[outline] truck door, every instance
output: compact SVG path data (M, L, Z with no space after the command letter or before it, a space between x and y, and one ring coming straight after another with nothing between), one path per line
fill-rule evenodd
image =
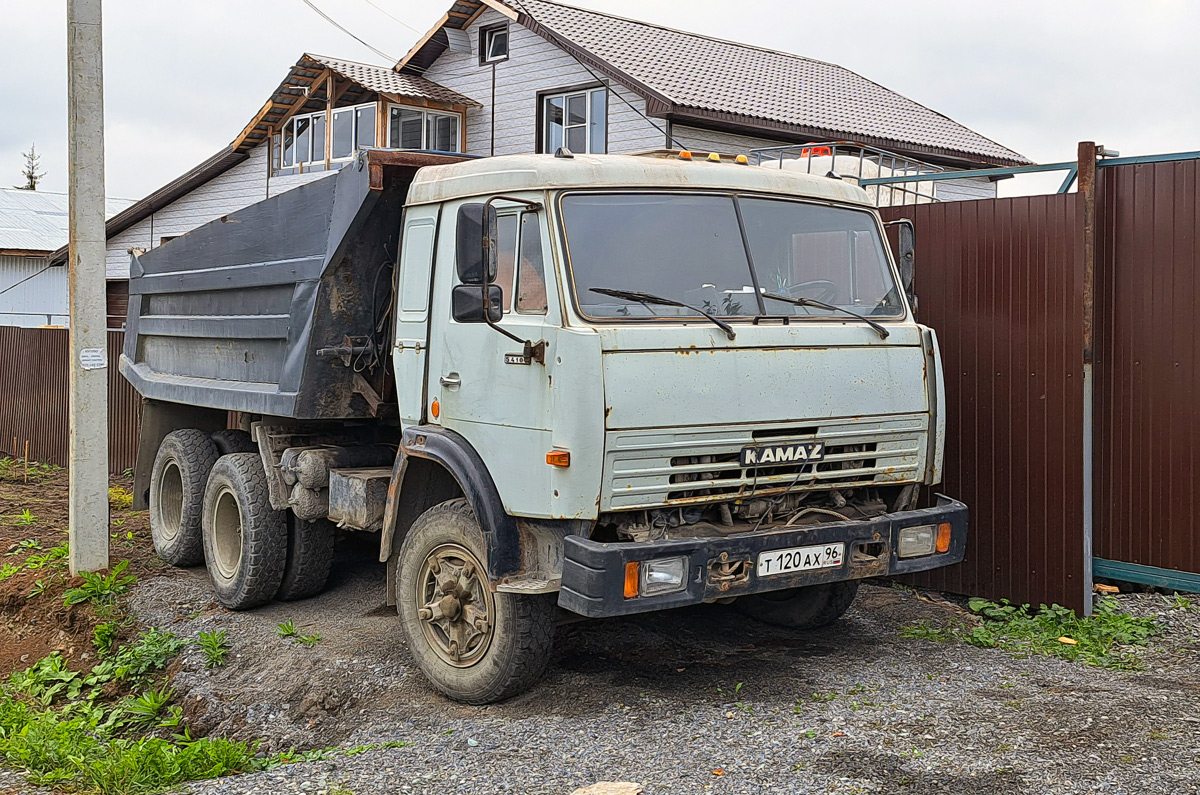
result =
M453 224L443 223L439 237L431 355L429 371L429 400L439 399L438 422L467 438L486 462L510 513L534 516L552 516L550 478L544 457L552 448L550 425L551 407L550 384L546 367L535 362L522 363L522 346L483 323L458 323L451 318L449 294L456 279ZM503 289L503 317L498 324L524 340L548 342L547 359L554 355L559 312L544 211L532 211L520 206L498 206L498 273L496 283ZM446 219L454 218L458 207L445 207Z
M421 422L424 408L425 367L428 354L428 341L431 274L440 207L433 205L412 208L406 211L401 240L393 358L399 414L403 427Z

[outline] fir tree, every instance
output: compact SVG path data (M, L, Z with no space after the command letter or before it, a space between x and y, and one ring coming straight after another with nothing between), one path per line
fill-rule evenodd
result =
M45 172L40 171L40 155L36 153L36 148L35 144L31 144L30 150L22 154L25 160L25 166L22 172L22 176L25 181L25 185L14 186L24 190L36 190L39 182L45 176Z

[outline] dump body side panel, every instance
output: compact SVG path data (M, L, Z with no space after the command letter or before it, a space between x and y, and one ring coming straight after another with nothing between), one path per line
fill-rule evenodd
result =
M390 343L377 326L391 299L391 280L399 243L401 214L409 185L420 166L458 159L415 153L369 151L341 171L215 220L151 252L133 258L126 345L120 371L147 398L207 407L305 419L342 419L380 417L393 389L383 363ZM317 356L320 349L368 347L382 345L380 353Z

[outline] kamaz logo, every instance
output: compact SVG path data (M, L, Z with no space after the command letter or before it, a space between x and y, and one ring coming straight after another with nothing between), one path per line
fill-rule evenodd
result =
M823 460L825 449L824 442L807 442L794 444L750 447L741 448L740 465L744 467L755 467L770 464L808 463Z

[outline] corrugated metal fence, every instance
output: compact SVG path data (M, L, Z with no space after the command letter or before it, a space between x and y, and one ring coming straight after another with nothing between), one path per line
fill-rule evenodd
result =
M66 466L69 438L68 395L69 338L67 329L47 329L0 326L0 371L6 381L0 401L0 450L19 456L24 454L25 442L29 441L29 453L32 460ZM107 344L109 363L108 414L110 430L109 449L110 471L115 474L133 466L136 454L138 425L140 420L140 397L117 371L117 361L123 345L124 332L109 330Z
M1082 372L1079 337L1082 320L1079 202L1076 194L920 205L882 210L885 220L911 217L917 230L916 283L921 321L937 329L946 374L947 416L946 469L942 491L966 502L971 511L967 559L962 564L921 575L917 584L955 592L1082 607L1083 553L1081 528Z
M921 320L938 330L947 375L948 427L945 490L970 505L971 534L964 564L920 577L919 584L1015 601L1084 607L1091 576L1200 591L1200 523L1195 505L1200 497L1200 275L1200 152L1096 162L1094 233L1084 223L1088 197L1082 181L1092 144L1082 144L1081 193L884 208L884 219L912 218L917 231L916 271ZM1082 379L1087 342L1088 235L1094 234L1094 415L1086 415ZM1086 489L1085 438L1094 449L1091 497ZM1094 514L1090 527L1082 511L1087 504Z
M1200 161L1194 157L1100 168L1097 195L1097 287L1096 514L1095 549L1097 572L1196 591L1200 583L1200 522L1196 517L1200 483L1200 274Z

